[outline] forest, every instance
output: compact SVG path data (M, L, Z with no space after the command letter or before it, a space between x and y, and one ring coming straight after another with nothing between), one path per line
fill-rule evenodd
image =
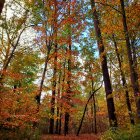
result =
M140 140L140 0L0 0L0 140Z

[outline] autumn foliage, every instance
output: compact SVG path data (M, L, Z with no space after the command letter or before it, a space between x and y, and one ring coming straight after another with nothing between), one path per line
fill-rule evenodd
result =
M140 3L136 0L131 1L117 0L112 1L98 0L89 0L85 1L73 0L19 0L8 0L4 2L4 8L0 7L0 86L0 137L2 140L9 139L36 139L75 139L97 139L100 137L105 139L109 138L113 139L126 136L130 130L131 134L136 130L134 135L129 135L126 139L137 136L137 131L139 130L140 116L140 56L140 27L139 23L140 19ZM102 132L105 135L101 136Z

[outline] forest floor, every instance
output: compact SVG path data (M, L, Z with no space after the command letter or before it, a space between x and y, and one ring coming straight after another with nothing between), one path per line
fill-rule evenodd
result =
M72 135L66 135L68 136L60 135L42 135L42 136L41 140L101 140L98 138L100 137L94 134L82 134L78 136Z

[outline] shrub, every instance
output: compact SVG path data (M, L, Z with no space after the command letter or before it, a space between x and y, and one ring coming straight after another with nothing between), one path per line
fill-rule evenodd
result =
M110 130L109 130L102 135L101 140L140 140L140 125L135 125L137 126L132 126L128 129L122 130L124 129Z
M38 128L24 127L26 128L18 129L20 128L11 130L5 129L1 129L0 132L0 136L1 140L40 140L40 132Z

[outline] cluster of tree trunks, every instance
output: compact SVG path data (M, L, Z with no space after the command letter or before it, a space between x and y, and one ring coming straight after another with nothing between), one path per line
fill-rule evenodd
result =
M61 121L62 113L61 115L62 104L58 107L56 108L57 110L55 111L55 106L56 96L58 93L58 99L60 99L65 100L65 101L68 105L70 104L72 88L71 87L71 80L72 64L71 60L72 54L72 42L71 25L69 22L68 25L69 32L68 37L68 41L67 45L66 52L68 55L67 61L65 57L64 67L64 71L63 74L60 71L58 82L57 81L57 62L58 58L57 54L58 52L57 33L58 29L57 28L57 17L58 19L57 11L58 13L57 1L55 0L54 3L54 10L55 10L54 14L53 29L54 39L53 41L54 45L51 44L51 40L48 45L47 39L45 43L47 50L46 56L45 58L44 67L39 88L38 93L36 96L36 100L38 105L37 111L39 111L39 107L41 103L41 95L42 91L48 64L50 52L53 46L54 48L54 52L55 56L53 60L54 67L53 68L52 92L51 105L50 111L51 115L50 121L49 132L51 134L55 133L60 134L61 132L62 123ZM99 51L99 55L101 62L101 68L103 76L104 85L105 89L107 105L109 122L110 123L110 127L113 128L118 126L117 118L115 112L115 104L113 98L112 92L113 92L109 74L108 67L107 56L105 52L105 45L103 41L103 38L100 26L99 14L98 12L95 0L90 0L92 11L93 22L94 26L98 49ZM121 14L122 18L123 28L126 46L128 61L129 62L130 74L131 87L132 87L136 103L137 113L137 122L140 123L140 99L139 97L140 93L139 88L138 77L137 73L135 69L135 54L133 58L132 56L132 52L135 52L135 49L131 46L130 41L129 33L127 25L126 13L125 11L124 0L120 0L121 11L119 13ZM132 109L129 97L129 93L127 85L127 80L124 73L120 56L118 49L118 45L116 41L115 34L112 34L112 40L117 58L122 84L122 85L125 89L125 98L131 124L135 124L134 118L132 114ZM85 106L82 118L77 132L77 137L79 134L81 129L87 106L90 100L93 99L94 113L94 121L95 127L94 132L97 133L96 120L96 114L95 93L102 87L100 87L94 91L93 86L93 80L90 82L92 83L92 87L91 94ZM16 43L14 44L10 44L13 46L13 50L12 50L10 55L4 65L2 71L6 71L9 64L13 56L19 42L21 35L25 29L25 28L22 29L20 33ZM66 90L67 94L63 97L60 92L62 92L63 92L63 87L60 91L60 87L57 92L57 82L59 87L62 81L64 84L65 80L65 68L67 64L67 68L69 75L66 82L68 86ZM69 132L69 125L70 117L69 108L65 108L64 119L65 117L64 124L64 135L67 135ZM0 3L0 14L2 13L3 5L4 7L5 0L1 0ZM71 14L71 7L69 3L67 11L67 15L70 16ZM56 121L56 129L54 132L55 126L55 122L54 117L56 111L58 119ZM3 75L2 73L0 76L0 83L2 86ZM44 20L42 24L43 25L46 30L46 25ZM61 82L61 76L63 75L63 79ZM16 84L13 89L16 90ZM44 0L43 2L43 7L44 5ZM44 15L45 17L45 12ZM47 37L47 32L46 35Z

